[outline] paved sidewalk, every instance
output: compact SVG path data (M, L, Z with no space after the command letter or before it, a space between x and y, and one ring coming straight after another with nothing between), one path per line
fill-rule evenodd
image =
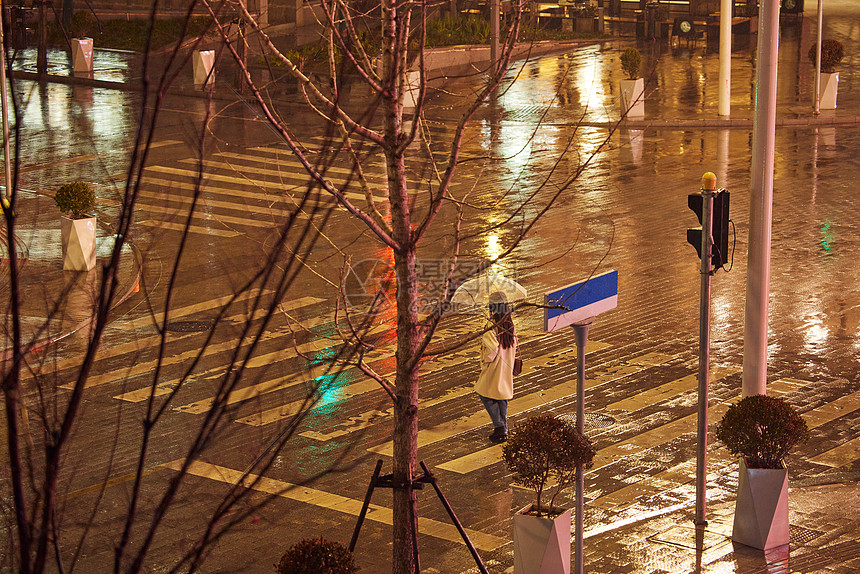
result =
M712 500L708 510L709 525L698 536L692 522L692 507L657 506L652 512L609 523L586 533L586 571L593 573L622 573L653 574L673 572L734 573L809 573L822 572L846 574L860 572L860 524L855 510L860 507L860 484L856 475L831 475L793 482L790 495L792 535L791 547L765 553L734 544L730 541L734 499ZM59 243L59 220L51 198L22 190L18 199L19 226L15 248L20 260L23 302L24 342L33 349L84 330L90 322L93 298L101 279L100 266L86 274L63 272ZM664 89L648 91L645 119L625 123L629 128L751 128L752 108L750 104L734 106L731 118L719 118L713 111L713 95L709 93L698 114L690 114L674 105L672 92ZM139 78L136 55L96 49L94 78L88 79L70 77L64 52L51 52L49 81L80 82L106 87L137 89ZM860 124L860 99L848 88L841 95L839 110L815 117L808 106L786 106L779 111L779 126ZM142 264L132 244L123 251L117 303L130 296L138 285ZM484 557L493 573L513 572L510 544L494 556ZM662 64L670 70L689 66L690 52L661 54ZM99 264L110 253L111 230L100 226ZM35 53L23 52L18 67L28 79L34 72ZM189 70L181 75L176 89L188 94L195 93ZM604 56L633 44L627 39L618 39ZM615 119L588 118L590 125L606 125ZM4 267L0 289L8 289L8 267ZM228 87L220 88L235 98L235 93ZM8 335L3 355L9 357Z

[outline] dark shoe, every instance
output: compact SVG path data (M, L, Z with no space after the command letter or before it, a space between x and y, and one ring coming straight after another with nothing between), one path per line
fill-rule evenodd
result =
M507 433L504 427L495 427L494 431L489 437L490 441L495 444L499 444L505 442L507 438Z

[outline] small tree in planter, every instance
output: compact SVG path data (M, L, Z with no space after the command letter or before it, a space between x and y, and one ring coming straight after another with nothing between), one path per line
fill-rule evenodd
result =
M741 457L739 481L732 540L763 550L785 545L789 543L788 502L788 482L784 459L795 446L808 438L809 431L805 422L795 410L783 399L760 395L747 396L729 408L715 428L715 436L724 443L732 454Z
M61 221L61 233L64 264L63 270L88 271L94 267L96 255L96 218L90 214L95 204L95 195L91 185L81 180L61 186L55 195L54 199L61 212L66 215Z
M320 537L304 539L290 548L282 557L276 568L276 574L353 574L359 570L354 561L353 556L345 546L335 541L328 541Z
M625 79L621 80L621 90L622 114L631 117L644 117L644 79L638 76L641 63L641 54L634 48L628 48L621 55L621 65L625 75Z
M536 495L536 502L523 509L514 516L514 550L515 572L549 572L570 573L570 534L571 518L569 510L556 512L554 505L556 497L566 487L573 483L578 463L587 468L592 465L595 450L588 439L577 431L574 426L550 414L530 418L513 428L503 448L503 457L508 468L514 475L514 483L532 489ZM553 479L557 485L546 509L542 503L542 495ZM534 545L540 545L540 549L535 550ZM554 546L552 550L546 548Z
M835 69L844 57L844 47L839 41L831 39L824 39L821 44L821 83L819 95L820 98L819 103L821 109L835 109L836 105L839 76ZM817 52L818 44L813 44L808 52L808 56L812 64L816 65Z

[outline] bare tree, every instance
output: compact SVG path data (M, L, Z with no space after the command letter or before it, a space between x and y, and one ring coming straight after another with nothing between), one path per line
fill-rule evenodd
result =
M181 237L165 264L165 282L155 285L141 283L142 292L126 303L121 268L134 254L129 239L137 235L142 182L166 94L179 73L185 69L190 53L177 49L155 61L149 50L144 60L145 77L131 152L125 161L126 177L114 195L106 181L99 188L103 224L111 227L109 255L101 255L97 269L81 274L57 292L36 293L39 268L20 257L40 240L34 230L38 212L53 203L50 197L26 191L22 165L48 159L30 157L23 141L27 133L29 99L45 96L32 82L13 80L11 92L14 159L12 180L5 182L8 202L3 204L4 237L9 258L3 285L6 351L2 365L2 390L5 411L0 485L3 525L2 568L27 574L96 568L100 571L148 572L154 545L170 513L187 494L187 480L197 463L227 431L233 395L249 378L248 370L292 289L299 268L320 239L318 230L332 213L332 208L312 201L313 185L288 199L280 198L273 214L277 240L257 261L250 257L245 272L214 310L208 330L197 335L191 351L170 339L171 326L183 321L174 314L182 290L181 271L194 256L188 249L193 216L201 211L202 173L211 117L186 125L188 141L199 153L195 183L183 198ZM176 543L173 563L164 564L171 572L196 571L215 543L266 503L248 497L327 386L333 384L351 351L345 346L326 362L316 366L328 374L324 382L308 387L297 413L288 426L260 434L257 451L235 481L207 506L197 509L188 539ZM116 348L128 347L126 366L97 367L111 323L142 300L149 306L147 346L156 352L145 364L146 387L137 389L143 409L110 408L106 413L88 403L88 388L115 371L120 381L139 357L132 341ZM184 423L176 447L179 458L165 465L162 444L172 424L170 404L183 391L218 338L227 337L233 354L214 379L214 397L194 423ZM55 324L63 322L74 297L82 292L87 296L76 333L62 341L51 340ZM38 325L24 326L27 304L43 294L45 311ZM83 560L86 554L103 550L107 540L113 556L96 566ZM124 508L110 525L102 524L98 516L117 503ZM125 501L108 500L112 483L126 484ZM181 374L176 380L167 374L172 355L182 356ZM152 481L153 467L171 470L170 480ZM103 475L93 483L96 475L81 473L87 464ZM337 459L322 473L349 464ZM41 347L52 342L49 353Z
M500 60L481 71L481 81L472 98L464 103L443 160L435 161L424 123L425 104L430 92L425 56L426 32L432 4L426 1L382 0L379 12L360 10L358 4L341 0L321 0L319 5L325 17L320 23L323 42L328 52L328 72L320 82L300 64L278 49L241 0L233 5L240 19L248 24L247 44L260 44L264 54L282 64L297 82L309 110L324 118L338 135L337 153L350 159L355 178L363 191L364 202L355 201L326 178L325 167L308 159L300 139L294 136L262 88L253 81L229 24L236 14L221 4L203 0L264 118L272 125L305 168L311 179L366 227L391 254L393 260L397 342L396 369L393 381L381 376L361 361L361 352L352 363L387 390L393 401L393 571L397 574L411 574L417 570L414 534L417 530L416 492L419 379L420 363L425 354L445 353L450 347L428 348L456 285L455 268L462 239L467 237L460 227L466 212L473 209L466 194L453 194L452 186L461 158L464 135L476 111L493 96L505 78L515 50L523 3L514 2L500 51ZM452 241L440 304L425 317L419 314L418 253L443 209L455 215L443 225ZM517 226L512 238L496 258L485 261L472 272L479 273L512 253L525 236L586 167L591 158L586 158L569 178L548 193L543 185L515 203L510 216L494 228ZM343 77L349 70L370 95L361 106L347 101ZM370 159L379 152L385 160L385 182L373 185L365 176ZM408 182L410 162L428 166L418 187ZM375 52L367 47L365 30L382 29L380 44ZM356 336L352 341L360 346L366 343Z

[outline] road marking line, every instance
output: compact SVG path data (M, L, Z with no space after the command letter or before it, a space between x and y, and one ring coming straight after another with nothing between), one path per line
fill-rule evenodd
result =
M831 467L836 468L852 463L860 457L860 438L856 438L843 443L836 447L821 453L808 459L810 462Z
M157 360L136 363L128 369L105 373L89 377L84 388L89 388L121 380L150 371L156 366ZM180 353L171 355L162 359L162 367L180 363L199 354L204 357L226 350L233 350L237 345L233 339L219 344L210 344L205 350L193 349ZM307 305L314 304L320 300L310 297L297 300L291 303L298 305L300 302ZM61 386L61 388L73 388L74 382ZM177 380L164 383L161 385L175 384ZM284 335L275 335L269 338L276 338Z
M241 235L239 232L202 227L194 225L188 225L187 230L190 233L211 236L228 237L232 238ZM157 220L144 220L135 222L136 224L163 230L171 230L179 232L186 232L186 224L173 223Z
M288 388L296 385L303 384L326 374L328 368L319 366L314 366L302 372L294 373L250 386L235 389L220 401L220 405L225 406L252 399L268 393ZM201 400L174 408L175 411L193 414L202 414L208 412L214 403L216 397L208 397Z
M698 374L694 373L647 390L637 393L632 396L610 404L605 407L605 411L620 411L633 412L655 404L689 391L697 389L698 379ZM725 368L717 367L709 370L709 381L713 383L726 377L742 371L736 368Z
M419 430L417 439L419 448L489 424L486 413L482 410L432 427ZM508 417L527 411L568 396L575 391L575 382L565 382L543 390L519 397L514 397L508 404ZM366 450L370 452L391 456L393 451L393 443L390 441ZM590 342L586 350L590 352L609 347L608 343ZM566 352L545 355L550 358L566 354ZM542 364L534 359L529 359L528 364ZM596 383L589 384L586 380L586 388L592 388Z
M228 224L267 229L277 229L279 224L284 223L286 220L276 222L275 220L261 221L247 216L239 217L216 213L205 213L195 209L192 215L192 220L197 222L194 227L201 228L206 222ZM188 214L186 208L180 207L171 207L164 205L155 205L139 203L135 206L140 210L149 213L161 215L169 215L179 216L185 219ZM206 207L199 203L197 207ZM180 225L184 228L184 223Z
M283 203L290 206L297 206L302 203L301 198L307 191L307 186L299 186L292 188L286 188L282 186L265 184L261 182L255 183L251 180L246 180L243 185L254 185L261 189L271 189L272 193L262 193L250 191L243 189L218 187L214 185L204 184L199 187L204 194L226 196L230 198L253 199L271 204L278 203ZM142 185L147 186L161 185L168 190L177 189L194 192L196 188L195 184L181 181L164 179L145 175ZM332 196L321 196L318 191L312 191L311 195L317 199L306 199L303 206L307 208L320 205L325 206L332 206L336 203ZM287 192L291 189L302 190L294 196ZM236 199L231 199L234 203Z
M359 515L364 501L354 499L308 487L294 484L253 474L244 475L239 471L225 467L199 461L194 461L189 465L188 474L232 485L238 485L271 495L355 516ZM418 517L419 533L452 542L462 544L462 537L453 525L426 518ZM465 529L474 546L486 553L508 544L509 540L470 529ZM365 519L388 525L392 524L392 510L386 507L370 503ZM166 463L163 467L178 471L182 469L182 461Z
M260 176L269 176L276 177L281 181L289 181L294 182L298 185L304 184L306 186L313 181L307 172L296 175L279 170L242 166L241 173L250 173ZM204 180L210 180L254 183L259 180L248 178L238 178L205 172ZM203 160L202 165L206 167L238 172L237 166L224 162L219 162L212 160ZM341 191L345 197L356 200L364 200L366 196L362 193ZM348 184L348 180L328 177L325 179L333 186L339 187ZM199 164L200 160L190 158L178 161L181 163L190 163ZM195 177L200 173L190 170L186 172ZM383 197L374 197L375 201L381 202L387 199Z
M275 220L291 216L294 212L274 207L262 207L234 201L221 201L202 197L197 200L195 206L195 214L209 218L223 218L227 221L236 221L240 224L250 220L252 225L272 227ZM162 192L140 191L138 195L149 199L157 200L161 203L156 205L138 202L137 206L147 211L159 211L165 213L180 213L187 214L187 211L179 212L180 209L187 209L187 207L177 208L169 208L163 205L164 202L180 203L188 207L195 202L193 198ZM251 219L246 215L243 219L198 211L206 208L214 208L241 212L247 214L252 213L271 217L270 222L261 222L255 219ZM299 212L298 216L305 216L305 212Z
M860 408L860 391L839 397L835 400L820 406L808 412L803 414L809 428L812 429L834 420Z

